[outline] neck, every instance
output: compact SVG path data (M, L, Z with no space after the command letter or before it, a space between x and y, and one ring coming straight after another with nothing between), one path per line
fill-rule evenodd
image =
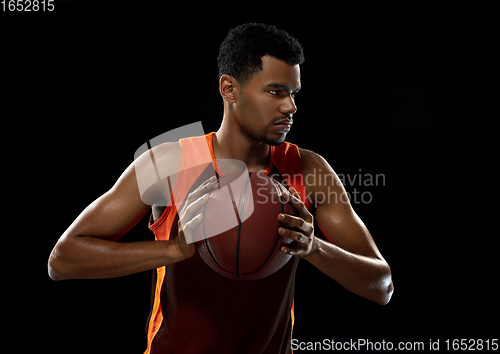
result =
M223 119L221 126L215 134L213 143L214 147L214 153L217 159L234 159L244 162L249 172L255 172L266 169L268 163L270 147L269 145L258 141L248 136L242 132L236 127L230 124L231 119Z

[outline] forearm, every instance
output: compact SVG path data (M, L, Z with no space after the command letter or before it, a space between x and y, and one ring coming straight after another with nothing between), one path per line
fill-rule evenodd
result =
M55 280L82 278L109 278L122 276L148 270L170 264L181 260L173 241L149 241L126 243L122 243L85 236L65 236L55 247L49 259L49 275Z
M389 301L393 291L392 280L390 269L386 262L382 260L363 256L346 251L332 244L317 238L317 250L306 257L309 262L349 291L380 304L385 304Z

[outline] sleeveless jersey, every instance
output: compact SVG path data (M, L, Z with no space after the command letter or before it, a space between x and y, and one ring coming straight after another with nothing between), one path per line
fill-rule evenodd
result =
M153 278L152 310L147 325L147 349L144 354L215 353L291 353L291 338L294 319L293 310L293 299L295 284L295 275L298 259L294 256L277 272L262 279L250 281L233 280L218 274L205 263L196 251L191 258L155 270ZM151 215L149 227L155 235L155 240L168 240L176 237L178 219L176 203L181 210L182 202L189 193L214 174L224 175L218 170L214 154L212 140L214 132L203 136L180 140L181 152L181 165L171 196L171 201L159 219L154 222ZM303 179L301 158L297 145L285 142L281 145L270 147L269 163L264 173L289 187L294 186L308 208L308 203Z

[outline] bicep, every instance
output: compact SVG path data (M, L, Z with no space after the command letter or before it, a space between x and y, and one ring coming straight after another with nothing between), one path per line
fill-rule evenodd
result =
M89 236L109 240L117 240L130 230L148 211L151 207L142 201L138 188L134 164L132 164L122 175L112 188L88 206L78 217L72 224L65 233L66 236Z
M123 173L111 189L88 206L73 223L65 234L70 235L90 236L108 240L116 240L120 238L139 222L153 204L158 203L165 205L165 201L169 201L171 188L175 183L175 173L179 168L181 152L179 143L165 143L147 151L137 158ZM158 176L169 176L159 180Z
M315 217L316 222L327 240L331 243L349 252L369 257L382 259L381 255L376 246L366 226L354 211L350 205L324 205L317 206Z
M321 175L311 185L307 186L315 200L313 200L315 221L328 241L349 252L369 257L383 259L375 244L367 228L363 222L355 212L350 204L348 196L339 178L327 161L323 159L320 155L310 152L310 157L305 169L312 171L321 171Z

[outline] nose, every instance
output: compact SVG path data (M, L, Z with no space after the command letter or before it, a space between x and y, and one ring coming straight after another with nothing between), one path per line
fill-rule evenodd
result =
M293 97L289 96L284 104L280 106L280 112L284 114L294 115L297 111L297 107L296 105Z

